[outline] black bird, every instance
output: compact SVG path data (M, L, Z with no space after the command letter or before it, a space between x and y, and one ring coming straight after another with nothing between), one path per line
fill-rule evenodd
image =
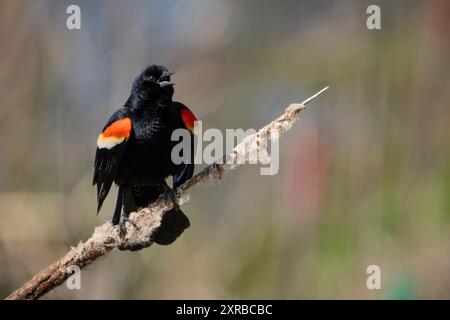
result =
M173 188L176 188L192 177L194 170L194 144L193 129L196 119L193 113L183 104L172 100L174 92L173 83L169 82L172 74L166 67L159 65L150 65L133 82L131 93L124 106L115 112L108 121L97 140L97 145L93 183L97 188L98 214L113 182L118 185L118 193L116 206L112 221L114 225L119 224L121 240L125 237L125 223L130 212L136 211L140 208L145 207L154 201L163 193L169 193L173 198L173 192L166 182L166 178L173 176ZM176 205L172 210L165 213L160 226L153 234L151 241L163 245L171 244L190 225L189 220ZM188 129L191 139L190 161L186 163L174 164L171 158L172 148L179 142L171 140L172 132L177 129ZM137 247L127 249L136 250L141 248Z

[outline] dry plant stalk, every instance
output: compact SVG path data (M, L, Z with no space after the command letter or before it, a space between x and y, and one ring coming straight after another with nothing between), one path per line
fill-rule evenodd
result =
M109 221L96 228L94 232L90 238L74 247L63 257L41 271L21 287L7 297L6 300L36 299L63 283L71 274L69 267L76 265L81 269L92 263L98 258L105 255L117 247L124 249L130 248L135 244L139 244L144 247L148 247L152 243L150 236L159 225L164 212L172 208L173 204L169 197L162 196L147 208L131 213L126 227L127 231L125 242L120 241L118 228ZM259 151L262 145L267 144L267 139L279 139L298 119L301 111L305 110L305 106L328 88L326 87L301 103L295 103L288 106L282 115L261 129L255 134L248 136L232 150L223 156L222 161L211 164L180 186L177 191L177 201L180 206L188 200L187 191L194 186L207 183L221 179L227 170L232 170L240 165L232 161L238 156L245 156L252 152Z

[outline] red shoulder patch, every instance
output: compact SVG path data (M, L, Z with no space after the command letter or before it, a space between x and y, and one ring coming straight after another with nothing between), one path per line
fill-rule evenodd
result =
M128 139L130 135L131 131L131 119L127 117L122 119L121 119L114 122L104 130L102 134L104 137L108 137L123 138Z
M110 149L128 139L130 136L132 128L131 119L127 117L122 119L121 119L114 122L105 129L99 136L97 140L97 144L98 148L102 149L107 148L105 149Z
M191 111L191 110L186 107L184 107L181 111L181 117L184 124L186 128L187 129L192 132L193 132L194 128L194 124L197 120L195 116Z

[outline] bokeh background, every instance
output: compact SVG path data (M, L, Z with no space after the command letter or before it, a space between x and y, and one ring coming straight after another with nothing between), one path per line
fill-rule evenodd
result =
M280 144L280 172L274 176L261 176L256 166L246 166L228 175L221 183L193 190L185 211L191 219L191 227L171 247L154 246L137 253L115 251L82 271L82 290L71 290L62 285L44 298L106 299L205 298L271 298L275 299L330 298L381 299L450 298L450 1L444 1L217 1L2 1L0 7L0 294L3 298L41 269L64 254L70 246L90 236L94 227L111 218L115 197L114 190L99 216L95 215L95 192L91 184L97 135L112 112L125 103L133 78L150 63L164 64L175 72L176 98L189 106L203 122L204 128L258 128L280 114L288 103L301 101L326 85L332 88L316 100ZM366 7L378 3L382 14L382 29L374 31L366 29ZM66 7L72 3L81 6L81 31L66 29ZM368 290L366 268L372 264L380 265L382 290Z

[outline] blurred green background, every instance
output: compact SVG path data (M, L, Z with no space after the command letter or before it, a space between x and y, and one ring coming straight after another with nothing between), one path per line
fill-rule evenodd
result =
M280 144L280 172L274 176L260 176L257 166L245 166L230 174L219 184L193 190L185 210L193 225L170 247L153 246L138 253L116 251L82 271L82 290L69 290L62 285L44 298L145 298L178 298L369 299L450 298L450 42L450 1L199 1L0 1L0 296L6 296L41 269L64 254L70 246L90 236L94 227L111 218L116 194L114 189L99 217L95 215L95 192L91 184L97 135L112 112L125 103L133 78L150 63L166 64L174 73L175 98L187 104L203 122L204 128L258 128L279 115L287 104L300 101L328 84L331 89L314 102ZM382 30L366 29L366 9L371 3L381 6ZM77 3L81 9L81 31L66 29L66 7ZM372 264L380 265L382 290L366 289L366 267Z

